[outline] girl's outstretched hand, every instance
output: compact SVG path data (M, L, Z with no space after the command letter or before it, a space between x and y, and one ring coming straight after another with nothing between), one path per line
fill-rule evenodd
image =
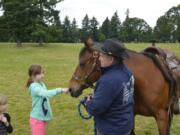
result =
M61 91L62 89L62 93L68 94L69 92L69 88L62 88Z

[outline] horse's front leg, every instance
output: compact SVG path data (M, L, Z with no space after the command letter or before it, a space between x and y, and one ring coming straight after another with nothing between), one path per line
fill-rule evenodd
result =
M159 135L170 135L170 130L169 121L168 114L167 110L159 110L156 115L155 117L157 124L159 132Z

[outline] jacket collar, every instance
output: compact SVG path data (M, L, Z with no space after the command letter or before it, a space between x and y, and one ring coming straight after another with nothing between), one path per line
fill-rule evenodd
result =
M122 64L113 64L113 65L106 67L101 67L101 71L103 75L104 74L110 71L115 69L120 68L124 65Z

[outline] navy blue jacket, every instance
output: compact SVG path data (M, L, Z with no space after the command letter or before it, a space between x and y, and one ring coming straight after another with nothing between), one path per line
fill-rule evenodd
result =
M133 110L134 101L133 97L134 91L134 78L130 70L123 64L117 64L104 68L102 68L102 74L101 78L97 82L94 95L92 99L86 103L87 107L87 111L91 114L94 115L98 130L99 130L102 135L124 135L131 131L133 127L133 121L134 117Z

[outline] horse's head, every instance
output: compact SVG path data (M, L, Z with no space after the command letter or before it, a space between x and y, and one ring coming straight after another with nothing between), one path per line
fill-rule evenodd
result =
M77 97L82 94L82 91L87 88L90 87L92 87L94 82L98 81L97 80L100 76L100 66L98 58L100 56L98 56L99 54L92 49L93 42L89 41L90 42L86 42L84 47L80 52L79 57L79 61L78 65L77 65L74 73L73 74L71 79L69 83L69 90L71 94L72 97Z

